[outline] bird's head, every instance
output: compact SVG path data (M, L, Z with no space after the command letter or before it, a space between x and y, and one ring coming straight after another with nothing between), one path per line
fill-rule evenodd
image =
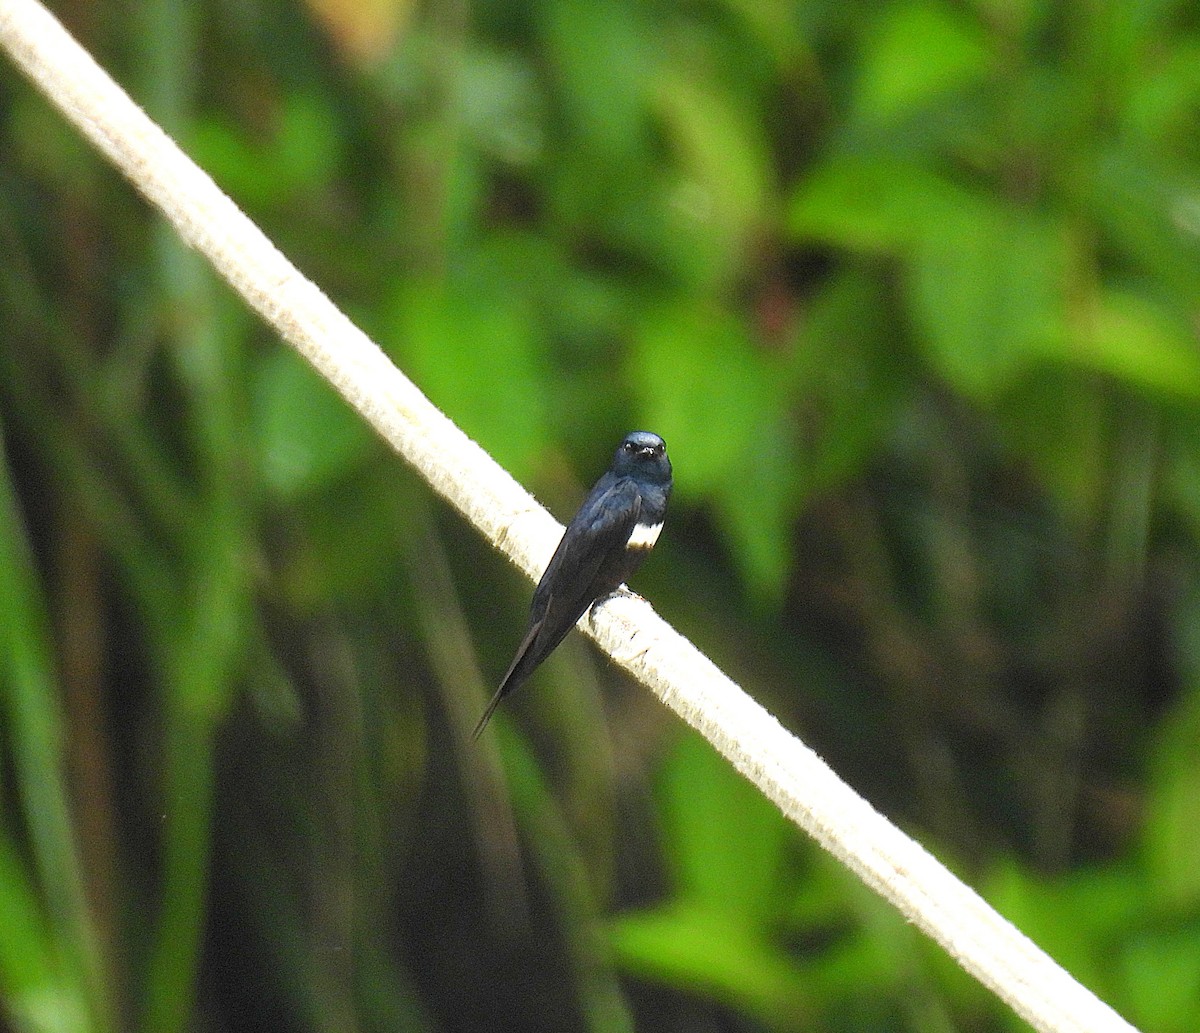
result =
M671 463L667 455L665 441L657 435L646 431L636 431L627 435L620 444L614 456L612 467L613 472L623 476L630 476L656 484L668 484L672 475Z

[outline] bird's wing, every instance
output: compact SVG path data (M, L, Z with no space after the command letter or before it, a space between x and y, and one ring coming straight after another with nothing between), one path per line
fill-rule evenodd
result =
M573 625L593 600L593 584L603 565L613 552L624 548L640 514L642 496L631 479L622 478L607 482L604 478L593 489L568 526L535 592L532 609L535 615L543 615L550 609L565 611L578 609L568 624Z
M579 619L595 597L594 583L604 562L615 550L624 549L642 508L640 494L631 480L606 478L597 483L568 526L534 593L529 626L509 668L474 731L472 738L478 738L502 699L521 685L537 666L553 651Z

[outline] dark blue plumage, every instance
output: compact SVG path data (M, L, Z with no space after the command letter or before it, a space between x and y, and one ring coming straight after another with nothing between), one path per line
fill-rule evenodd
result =
M672 486L672 470L663 439L652 433L641 431L628 434L617 449L610 468L593 487L566 530L535 591L527 631L508 670L475 729L472 738L478 738L502 699L520 686L561 641L593 602L615 591L638 568L658 538Z

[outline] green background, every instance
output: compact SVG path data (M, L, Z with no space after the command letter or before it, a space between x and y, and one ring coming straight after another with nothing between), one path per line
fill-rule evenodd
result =
M663 539L633 585L880 809L917 837L1113 1007L1149 1033L1195 1033L1200 1014L1200 13L1168 0L555 1L68 2L55 12L146 109L431 398L565 521L628 429L661 432L676 464L676 491ZM3 60L0 81L0 1023L17 1031L353 1030L982 1031L1024 1029L1008 1010L799 834L663 707L573 635L473 747L462 741L521 637L530 589L253 316Z

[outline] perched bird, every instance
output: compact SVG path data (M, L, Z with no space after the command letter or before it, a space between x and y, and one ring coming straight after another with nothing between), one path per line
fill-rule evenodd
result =
M616 450L609 470L597 481L566 529L534 593L528 627L511 665L473 732L473 739L480 735L502 699L519 687L557 646L593 602L615 591L641 564L660 534L672 485L672 470L663 439L653 433L639 431L628 434Z

